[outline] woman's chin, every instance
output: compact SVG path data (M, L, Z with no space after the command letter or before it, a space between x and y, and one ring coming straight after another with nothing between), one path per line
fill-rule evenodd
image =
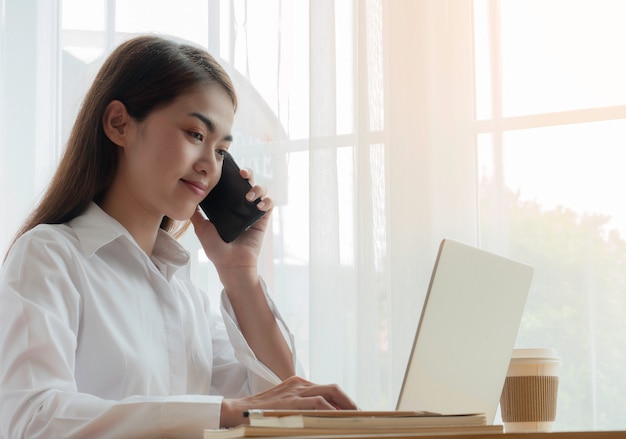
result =
M190 206L186 206L173 212L171 212L171 215L166 215L170 218L177 221L185 221L189 220L196 210L196 205L192 205Z

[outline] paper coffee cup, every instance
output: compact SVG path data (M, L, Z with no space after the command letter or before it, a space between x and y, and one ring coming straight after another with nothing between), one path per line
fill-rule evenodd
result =
M558 374L561 361L557 356L555 349L514 349L500 400L500 406L505 433L518 432L552 432L556 416L558 388Z

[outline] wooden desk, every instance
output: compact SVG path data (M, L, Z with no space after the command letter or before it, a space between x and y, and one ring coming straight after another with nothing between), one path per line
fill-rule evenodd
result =
M405 439L626 439L626 431L596 431L592 432L566 432L536 433L482 434L442 435L416 436L410 436ZM393 439L400 439L396 437Z
M562 432L540 433L511 433L507 434L503 433L491 434L453 434L423 435L418 434L412 435L392 435L393 439L626 439L626 431L595 431L593 432ZM354 439L364 438L371 439L390 439L391 436L379 435L350 435ZM328 436L314 436L308 438L323 439L333 439L332 435ZM342 435L341 439L345 439L347 437ZM301 439L308 439L304 435Z

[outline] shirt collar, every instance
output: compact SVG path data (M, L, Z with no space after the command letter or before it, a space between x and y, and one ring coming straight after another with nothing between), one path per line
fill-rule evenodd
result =
M86 256L90 257L101 248L118 239L125 239L131 242L141 253L145 255L128 231L116 220L99 207L95 202L91 202L86 211L81 215L70 221L69 225L75 232ZM166 267L165 275L169 278L176 269L187 264L190 259L189 254L180 243L167 232L160 229L154 246L152 258L157 260Z

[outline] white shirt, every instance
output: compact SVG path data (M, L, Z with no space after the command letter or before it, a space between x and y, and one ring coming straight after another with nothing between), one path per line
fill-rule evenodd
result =
M0 273L0 437L10 438L127 437L201 437L203 428L218 428L222 397L239 397L259 392L279 382L274 373L256 359L240 331L226 295L222 292L221 316L212 309L207 296L192 283L189 272L189 255L174 238L160 230L152 257L143 252L123 226L93 203L86 213L63 225L39 225L24 235L15 243ZM292 337L266 291L266 297L293 352Z

